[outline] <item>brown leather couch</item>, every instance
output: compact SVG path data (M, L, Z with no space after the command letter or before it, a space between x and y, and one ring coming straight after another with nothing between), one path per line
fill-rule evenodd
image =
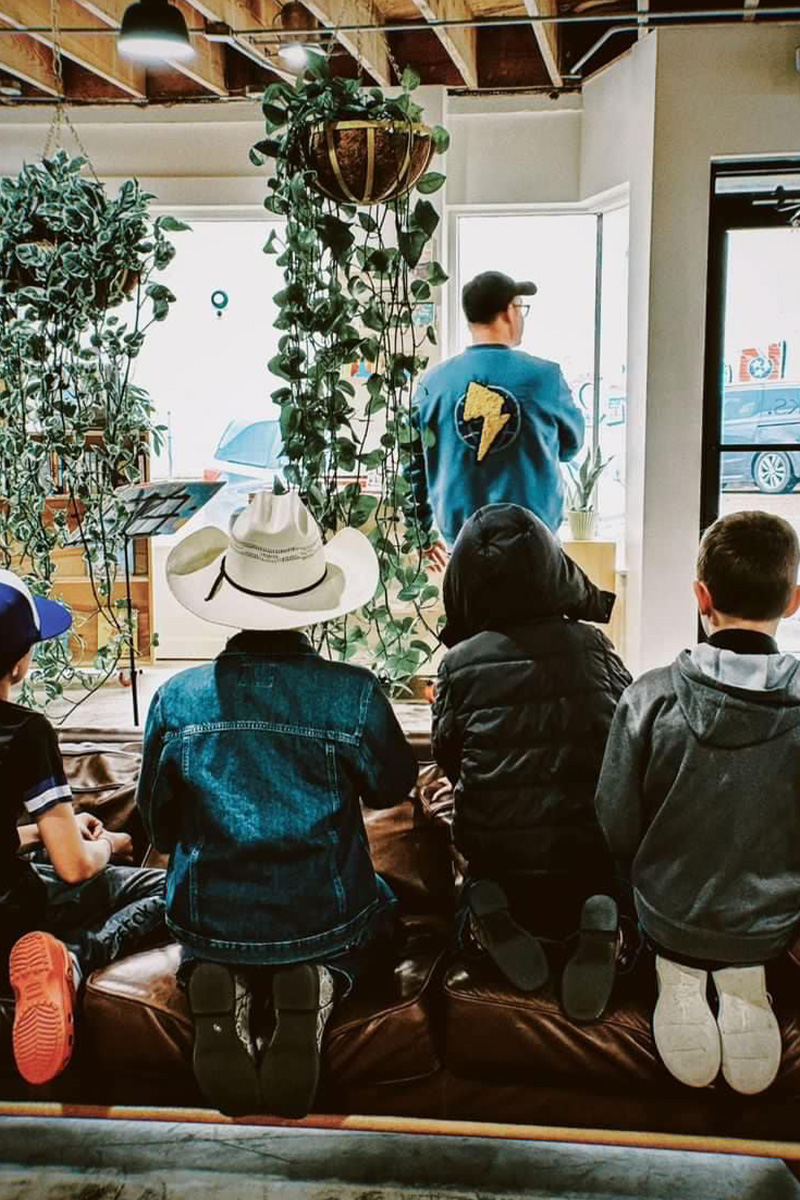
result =
M770 984L783 1035L783 1065L775 1085L762 1096L746 1099L731 1092L723 1082L696 1092L674 1082L656 1058L650 1028L655 983L652 962L642 959L633 974L619 978L611 1006L602 1022L580 1026L566 1020L552 986L534 995L517 994L486 963L466 960L448 944L457 890L457 865L451 852L448 799L440 792L435 768L423 766L427 747L420 745L421 779L414 797L394 809L364 813L375 864L397 891L402 913L397 942L335 1013L326 1033L324 1076L316 1107L319 1112L404 1115L769 1138L796 1138L800 1113L800 966L790 954L771 971ZM191 1072L192 1029L184 996L175 980L179 948L162 944L94 974L88 981L75 1061L51 1095L61 1099L116 1104L203 1105ZM140 746L132 739L88 732L62 736L62 746L78 804L96 810L110 827L131 827L141 852L146 849L132 801ZM5 1097L31 1096L12 1072L8 1034L11 1006L4 1004L5 1044L0 1049Z

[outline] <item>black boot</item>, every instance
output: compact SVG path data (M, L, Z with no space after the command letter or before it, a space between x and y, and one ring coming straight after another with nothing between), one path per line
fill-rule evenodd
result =
M614 983L619 942L619 922L617 906L611 896L595 895L585 901L582 911L577 949L565 968L562 980L562 1004L566 1013L573 1021L586 1022L597 1020L603 1015L611 995Z
M547 959L538 940L512 918L505 893L495 881L481 880L469 885L468 902L470 913L470 929L474 938L508 980L517 988L526 992L536 991L546 983L549 972Z
M200 961L193 969L188 984L189 1003L194 1022L195 1034L193 1065L195 1077L205 1098L222 1113L233 1116L261 1113L262 1105L250 1020L252 997L246 980L222 964Z

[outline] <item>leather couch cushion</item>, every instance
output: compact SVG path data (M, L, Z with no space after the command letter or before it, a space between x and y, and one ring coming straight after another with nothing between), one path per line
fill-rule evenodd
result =
M450 851L450 834L447 825L433 818L422 800L441 775L435 766L422 764L418 784L410 800L388 809L364 809L365 825L375 868L392 886L400 901L402 911L415 914L452 912L455 896L455 880ZM60 744L77 809L95 812L111 830L124 828L133 836L135 860L148 866L167 867L167 857L148 848L141 820L135 806L135 793L141 759L141 741L130 736L86 731L61 731Z
M443 944L442 931L429 922L411 919L402 923L397 952L391 960L377 961L373 970L363 976L351 995L337 1007L326 1032L324 1077L346 1086L365 1083L384 1084L421 1078L436 1072L440 1066L429 1015L428 1000ZM175 944L128 957L91 976L86 987L81 1035L81 1056L95 1062L97 1070L109 1077L164 1078L174 1103L177 1091L187 1104L196 1102L197 1094L191 1071L192 1028L185 995L175 979L181 953Z
M142 862L147 851L147 838L134 800L141 762L141 741L130 735L123 736L104 731L92 735L90 731L62 730L58 738L66 775L71 787L76 810L90 812L99 817L107 828L114 831L123 829L131 835L134 843L134 862Z
M401 912L419 914L431 913L452 914L455 905L456 885L450 849L449 831L440 823L430 818L415 797L390 809L375 810L364 809L364 821L374 866L392 887L399 899Z
M543 1085L602 1093L625 1092L629 1094L673 1091L680 1097L686 1090L667 1073L656 1052L651 1033L651 1017L656 998L653 958L643 955L634 973L618 977L610 1006L601 1022L575 1024L562 1012L552 980L541 992L526 995L510 988L487 960L458 957L449 965L444 978L445 1008L445 1067L456 1075L485 1083ZM768 984L782 1031L783 1055L780 1076L765 1096L800 1096L800 1028L797 999L800 994L800 972L787 957L768 969ZM712 1090L731 1095L721 1077Z

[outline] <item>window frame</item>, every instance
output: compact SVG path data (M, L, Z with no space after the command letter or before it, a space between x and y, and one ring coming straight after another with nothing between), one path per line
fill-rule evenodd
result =
M444 326L441 332L441 342L444 355L451 356L458 352L454 335L460 321L460 286L461 276L459 223L462 218L487 217L495 218L506 217L594 216L596 220L594 302L592 422L591 453L595 453L599 446L601 397L600 392L600 375L602 304L603 220L610 213L630 206L629 186L622 185L585 201L574 202L515 204L473 204L451 205L447 207L448 221L447 267L450 278L447 301L442 314Z
M732 231L746 229L789 228L786 216L771 208L753 206L755 197L764 198L770 191L754 185L763 176L800 176L800 158L712 162L710 171L708 256L701 455L700 500L700 536L719 517L722 455L726 453L747 453L786 450L786 443L724 443L722 439L722 423L725 383L720 367L724 362L725 315L727 292L727 258L728 234ZM747 177L753 177L754 186L749 189L717 193L718 180ZM787 196L800 200L800 190L796 187L787 190Z

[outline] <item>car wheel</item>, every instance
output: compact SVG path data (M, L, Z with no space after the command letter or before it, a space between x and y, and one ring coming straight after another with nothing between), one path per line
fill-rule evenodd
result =
M787 454L779 451L769 451L758 454L753 466L753 475L755 483L762 493L777 494L791 491L795 487L796 479L793 473L791 462Z

